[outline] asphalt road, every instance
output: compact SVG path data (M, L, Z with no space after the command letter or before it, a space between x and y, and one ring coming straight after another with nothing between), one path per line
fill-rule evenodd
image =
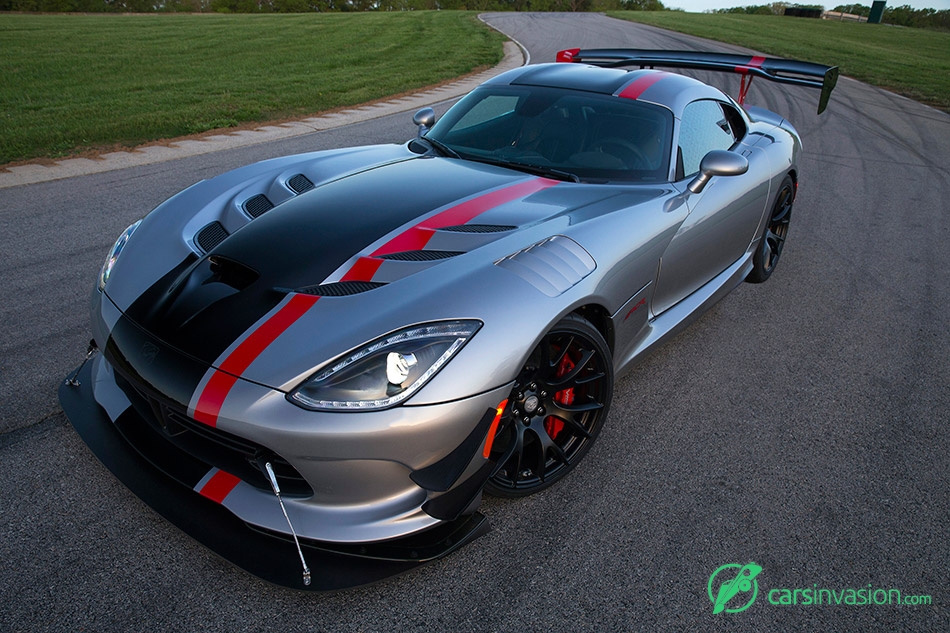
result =
M947 272L950 116L844 78L824 116L815 116L815 92L754 84L749 102L776 110L797 124L805 143L801 188L781 265L768 284L742 287L619 381L608 425L585 461L566 481L525 501L485 501L493 532L446 559L379 585L332 595L306 595L269 586L217 558L154 514L102 468L65 421L54 396L60 379L81 359L87 335L87 297L105 252L122 229L160 201L196 180L254 160L302 150L403 140L414 133L407 114L274 143L154 165L0 191L0 289L3 332L0 357L0 631L558 631L681 630L950 631L950 442L946 431L950 401L950 276ZM591 15L497 14L487 20L525 45L534 62L550 60L559 47L618 46L736 50L710 42ZM860 589L870 587L932 597L932 606L776 606L768 603L769 590L785 588ZM755 561L761 568L758 597L745 612L713 615L706 582L720 565Z

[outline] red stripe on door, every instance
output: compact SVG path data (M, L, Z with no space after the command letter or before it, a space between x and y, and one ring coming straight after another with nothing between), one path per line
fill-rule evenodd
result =
M636 100L649 88L667 76L669 74L661 71L652 73L640 77L628 85L617 95L623 98Z
M423 249L437 229L444 227L465 224L479 215L503 204L558 184L558 181L544 178L536 178L487 193L444 210L409 228L379 247L368 257L360 257L342 277L340 281L371 281L383 261L375 258L384 255L406 251Z
M224 471L218 470L205 484L198 492L203 496L217 503L221 504L240 482L239 478Z
M319 297L294 293L282 307L247 336L221 363L206 383L195 407L194 415L195 419L210 426L216 426L218 414L228 394L241 375L260 354L279 336L316 303Z

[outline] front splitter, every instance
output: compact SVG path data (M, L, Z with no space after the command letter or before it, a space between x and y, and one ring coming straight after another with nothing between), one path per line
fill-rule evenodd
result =
M369 584L404 573L449 554L488 532L489 526L484 516L477 512L406 537L375 543L334 543L301 539L300 544L312 573L310 585L304 585L300 560L291 537L252 527L221 506L195 493L159 470L128 443L94 398L92 390L91 364L85 364L78 373L78 385L65 381L59 388L59 403L79 435L100 461L139 498L181 530L229 562L262 579L280 586L307 591L335 591Z

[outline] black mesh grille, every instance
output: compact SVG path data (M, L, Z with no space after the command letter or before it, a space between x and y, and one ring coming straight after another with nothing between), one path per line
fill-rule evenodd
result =
M466 224L439 228L438 230L443 231L466 233L490 233L510 231L516 228L515 226L479 224Z
M379 258L388 260L420 262L433 261L445 259L453 257L463 253L455 251L423 250L418 250L416 251L409 251L378 256Z
M385 285L384 283L357 281L350 281L348 282L340 282L301 288L295 290L295 292L319 296L325 296L336 297L352 295L366 292Z
M195 236L195 242L197 246L205 252L209 252L228 237L229 233L220 222L215 221L202 228Z
M259 194L244 202L243 207L245 212L253 218L256 218L273 208L275 205L263 194Z
M145 434L146 428L137 429L138 441L150 443L165 441L179 451L174 459L176 463L168 465L170 470L180 470L185 466L199 471L208 466L213 466L230 473L259 489L270 491L270 484L257 462L262 456L272 463L282 493L291 496L309 496L314 493L306 480L287 461L265 447L246 439L196 421L177 406L153 395L150 390L115 371L116 382L129 398L136 410L151 430L151 435ZM160 469L164 464L156 464Z
M296 193L299 194L314 188L314 184L304 174L298 174L287 180L287 186Z

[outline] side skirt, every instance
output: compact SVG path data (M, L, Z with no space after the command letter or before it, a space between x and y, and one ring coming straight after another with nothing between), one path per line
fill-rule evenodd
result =
M690 295L651 320L643 329L640 341L619 365L621 372L631 368L635 359L642 356L644 352L670 337L685 329L716 303L741 284L752 269L752 254L750 251L725 270Z

